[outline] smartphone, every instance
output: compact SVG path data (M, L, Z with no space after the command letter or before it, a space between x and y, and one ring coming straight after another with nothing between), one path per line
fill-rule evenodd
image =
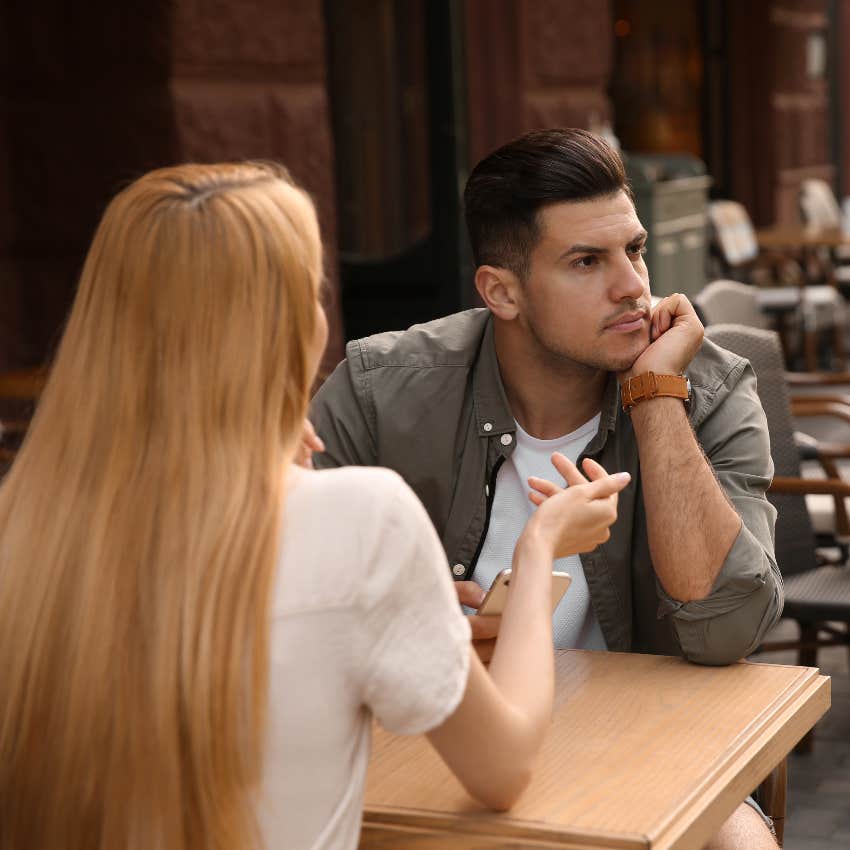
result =
M481 615L497 615L503 612L511 579L512 569L505 569L497 575L478 609L477 613ZM552 602L552 611L554 612L571 583L571 577L568 573L553 571L552 576L551 590Z

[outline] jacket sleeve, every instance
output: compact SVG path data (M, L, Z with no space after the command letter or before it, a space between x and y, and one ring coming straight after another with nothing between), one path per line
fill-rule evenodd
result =
M348 343L345 360L340 363L315 395L311 403L309 417L319 435L325 443L326 451L313 456L315 468L325 468L349 465L377 465L377 456L375 434L375 417L369 389L368 373L364 365L358 342Z
M657 582L662 614L669 614L684 656L696 663L719 665L735 662L754 651L766 633L780 618L783 605L783 586L774 551L776 511L765 496L773 475L767 422L756 391L756 379L751 367L746 363L735 386L697 429L697 437L724 492L742 520L742 527L723 564L709 597L685 603L672 599Z

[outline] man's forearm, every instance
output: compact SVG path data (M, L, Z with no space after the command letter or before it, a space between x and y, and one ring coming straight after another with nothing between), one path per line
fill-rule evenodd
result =
M696 440L681 400L668 398L658 398L637 405L632 409L631 417L639 448L642 490L646 511L650 551L657 576L667 593L676 600L687 602L707 596L741 528L741 519L727 500Z

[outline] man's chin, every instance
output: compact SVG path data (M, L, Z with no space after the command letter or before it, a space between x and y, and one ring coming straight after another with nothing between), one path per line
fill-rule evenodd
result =
M631 370L640 357L649 346L648 333L647 339L643 340L629 351L622 352L621 354L611 354L610 361L609 371L621 373Z
M611 358L609 361L608 370L619 374L631 370L634 365L638 360L643 352L643 350L619 357Z

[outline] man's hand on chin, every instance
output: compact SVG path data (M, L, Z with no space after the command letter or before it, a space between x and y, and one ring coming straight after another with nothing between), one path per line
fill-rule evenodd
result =
M683 373L701 346L704 334L704 328L689 300L683 294L675 293L660 301L652 312L650 326L650 343L629 368L619 373L618 377L621 382L626 379L650 371L659 374L669 374L678 375Z

